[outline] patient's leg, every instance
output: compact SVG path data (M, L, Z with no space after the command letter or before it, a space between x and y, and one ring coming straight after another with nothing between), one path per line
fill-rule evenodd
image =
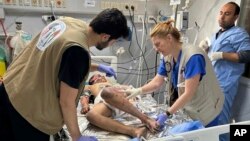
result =
M119 122L112 119L111 120L112 111L103 103L99 103L95 105L94 106L87 114L87 118L90 123L103 129L114 132L125 134L130 136L135 137L145 136L146 132L146 128L137 128L125 125Z
M151 132L155 132L157 130L158 126L156 121L155 120L148 117L144 114L139 111L138 110L138 109L131 104L124 96L124 95L119 88L110 87L106 87L102 92L101 95L104 100L109 104L121 110L134 116L138 118L144 123L147 125Z

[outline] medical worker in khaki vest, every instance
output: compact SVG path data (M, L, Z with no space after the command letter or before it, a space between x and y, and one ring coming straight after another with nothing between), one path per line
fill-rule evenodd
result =
M78 103L80 93L83 89L85 80L88 76L88 72L94 70L98 70L105 73L109 76L115 76L115 72L110 66L91 64L91 60L89 52L89 48L94 46L98 49L103 49L113 44L119 37L127 37L129 33L125 16L117 9L106 9L97 15L88 25L84 21L68 17L54 21L45 27L15 59L9 67L3 79L3 84L0 88L0 132L1 140L18 141L30 140L31 141L49 141L49 135L56 134L65 123L73 141L96 141L97 139L91 136L82 136L79 129L77 119L76 103Z
M165 120L171 115L175 113L179 110L183 108L184 112L190 116L194 120L200 120L204 126L208 127L218 125L218 116L222 109L223 104L224 100L224 96L220 88L215 75L210 61L208 57L204 51L198 47L189 44L185 44L180 41L181 37L180 33L176 28L172 26L172 21L170 20L165 22L159 23L153 28L150 34L154 49L160 53L164 56L160 63L157 75L150 82L139 88L125 91L130 94L127 98L131 98L137 95L142 94L150 93L160 88L163 84L167 84L168 93L170 96L169 103L169 107L164 114L160 114L157 119L159 124L164 124ZM165 82L165 78L167 78L167 83Z

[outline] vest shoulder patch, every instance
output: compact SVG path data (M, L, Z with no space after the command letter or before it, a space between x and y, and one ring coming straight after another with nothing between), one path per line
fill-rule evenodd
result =
M64 22L60 21L55 21L51 23L44 28L41 33L38 41L36 46L39 50L43 51L54 41L66 30L66 24Z

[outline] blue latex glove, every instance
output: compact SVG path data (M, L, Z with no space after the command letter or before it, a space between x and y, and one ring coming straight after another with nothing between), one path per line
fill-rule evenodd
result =
M161 130L164 126L165 124L166 119L167 121L168 116L164 113L163 114L159 114L156 119L156 120L159 125Z
M106 77L107 75L109 77L114 76L115 80L116 79L116 75L114 69L110 66L108 66L101 64L100 63L97 69L98 71L106 73Z
M96 137L92 136L82 136L76 141L98 141Z

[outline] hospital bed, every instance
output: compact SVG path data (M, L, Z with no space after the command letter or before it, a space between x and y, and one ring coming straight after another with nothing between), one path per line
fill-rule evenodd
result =
M97 137L99 141L105 141L109 140L124 141L131 139L129 136L111 132L106 131L95 126L90 124L86 118L86 116L80 113L81 108L81 104L78 104L77 111L78 122L80 130L81 131L82 135L95 136ZM134 106L135 106L141 111L147 115L153 118L157 118L156 117L159 113L164 112L166 108L167 109L166 105L158 105L154 98L150 95L146 95L143 97L138 97L137 101ZM125 124L125 125L142 126L141 121L138 119L128 114L119 115L119 116L114 118L116 120ZM100 63L100 62L104 61L110 65L115 69L113 70L117 70L117 58L114 56L92 56L92 62ZM62 136L58 139L54 139L55 141L60 140L69 141L71 140L69 134L68 130L66 126L64 126L62 131L59 136ZM180 122L184 122L186 120L191 120L188 118L185 119L185 116L181 115L183 113L176 114L177 119L178 117ZM145 138L149 139L158 138L160 134L160 133L156 134L152 134L148 132L147 137ZM117 81L113 78L109 78L109 82L110 81L114 83ZM177 121L173 121L169 123L172 125L177 124L178 124ZM96 72L93 72L89 74L89 78L91 76Z
M191 121L191 119L187 117L184 113L181 112L176 114L173 118L168 120L166 123L167 130L165 130L156 134L151 134L149 131L146 136L146 137L141 140L144 141L219 141L219 135L221 134L228 133L230 128L230 124L213 127L200 129L199 130L189 131L184 133L176 134L167 133L167 137L165 133L163 137L163 132L167 132L176 125L177 125ZM109 132L94 126L90 124L89 123L86 118L85 115L80 114L80 107L78 107L78 121L80 129L82 135L95 136L96 136L99 141L109 141L113 140L118 141L127 141L131 139L129 136L124 135L117 133ZM140 98L142 102L135 106L144 111L148 116L155 118L158 114L163 112L166 108L166 105L157 105L156 101L154 101L153 96L152 98L150 94L145 97ZM123 117L118 117L115 119L127 125L141 126L139 125L141 125L140 121L132 116L127 114L128 115L123 115ZM64 126L65 136L64 141L70 141L69 133L68 132L66 126ZM245 124L250 125L250 121L244 121L246 122L232 123L235 124Z
M149 140L152 141L219 141L219 135L226 133L229 133L230 128L230 124L226 124L226 125L217 126L213 127L196 130L183 133L178 134L165 137L163 137L155 139ZM239 124L246 125L250 125L250 121L243 121L245 122L232 123L232 125L241 125Z
M230 124L227 125L224 125L213 127L196 130L178 134L172 135L174 134L168 134L167 136L163 136L161 132L157 134L150 134L152 133L147 134L146 138L141 140L156 141L219 141L219 135L221 134L228 133L229 131ZM81 110L80 103L77 108L78 114L78 122L80 130L83 135L96 136L99 141L108 141L112 140L121 141L127 141L132 138L125 135L120 134L116 133L112 133L101 129L90 124L87 120L85 115L80 114L80 108ZM167 109L166 105L158 105L157 103L151 95L147 95L146 97L141 97L139 104L135 105L142 111L146 114L151 117L157 117L155 116ZM142 126L139 120L127 114L122 117L118 117L115 119L127 125ZM187 121L191 121L191 119L181 112L176 115L175 120L171 120L167 122L169 129L175 125L180 124ZM95 60L101 59L110 62L112 67L116 70L117 66L116 67L117 58L113 56L102 56L104 57L99 56L97 57L95 56L91 58ZM63 137L59 140L70 141L69 133L65 125L61 136ZM236 124L246 124L250 125L250 121L244 121L246 122L233 123ZM59 139L51 138L51 141L56 141ZM112 82L117 82L112 77Z
M100 141L108 141L112 140L119 141L127 141L132 138L130 137L122 134L111 132L106 131L95 126L89 123L85 115L81 114L80 113L81 106L79 105L77 108L78 122L81 134L83 135L90 136L95 136ZM156 118L156 117L159 113L163 113L167 107L165 106L167 105L157 105L157 103L151 95L146 95L146 96L138 98L136 104L133 106L135 106L141 111L147 115L152 118ZM142 125L140 120L128 114L124 113L124 114L118 116L114 118L116 120L127 125L131 125L136 127L140 127L144 125ZM178 113L174 115L175 117L171 119L169 119L167 127L171 127L178 124L188 121L192 120L189 118L181 112ZM163 131L156 134L151 134L153 133L148 132L144 140L153 139L159 138L161 135ZM63 135L64 137L60 139L66 141L71 141L68 130L67 130L66 126L63 127L64 131Z

